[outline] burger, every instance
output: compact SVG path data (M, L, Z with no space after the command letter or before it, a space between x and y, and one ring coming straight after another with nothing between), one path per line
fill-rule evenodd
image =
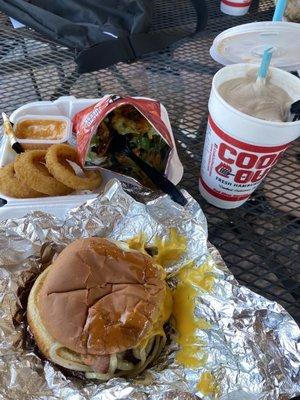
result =
M164 327L170 316L172 307L172 298L167 284L165 271L149 255L130 249L126 243L93 237L76 240L65 248L53 262L37 278L30 292L27 309L27 315L29 326L38 347L47 359L67 369L84 373L87 378L104 380L120 376L134 376L140 373L159 356L166 342Z

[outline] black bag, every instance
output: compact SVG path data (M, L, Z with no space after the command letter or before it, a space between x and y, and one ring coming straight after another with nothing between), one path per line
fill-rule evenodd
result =
M132 61L150 52L162 50L167 46L187 35L187 33L179 29L165 29L173 25L175 21L168 21L168 15L164 15L164 25L163 29L155 29L154 6L167 0L27 0L0 0L0 10L31 28L41 33L52 40L75 50L79 73L88 72L98 69L107 67L119 61ZM196 10L197 18L196 31L204 28L207 20L207 12L205 0L181 0L189 8L191 3Z

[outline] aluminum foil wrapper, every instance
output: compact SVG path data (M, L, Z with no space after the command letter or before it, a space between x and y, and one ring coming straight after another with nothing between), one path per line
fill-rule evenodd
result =
M300 392L300 375L299 329L289 314L278 304L268 300L239 285L222 260L217 250L207 242L207 226L205 217L197 202L184 192L190 201L184 209L165 196L154 199L150 192L125 192L120 183L114 180L109 182L103 194L76 209L70 211L63 220L42 212L34 212L20 219L10 219L0 224L0 399L30 400L34 399L103 400L125 399L140 400L173 400L212 399L265 400L288 399ZM149 245L157 237L166 238L173 227L187 238L187 251L179 260L168 266L170 285L175 288L178 283L177 273L190 261L200 269L204 264L209 267L214 280L211 290L195 286L196 294L194 313L195 320L202 319L209 323L209 329L197 329L196 334L206 358L201 367L188 368L178 362L176 357L180 348L175 333L154 366L150 368L137 378L132 379L116 378L104 383L80 379L45 360L39 353L29 333L26 321L26 292L41 268L40 259L41 246L46 242L54 242L58 251L78 237L100 236L126 240L142 232L146 235ZM217 390L203 392L199 383L206 373L213 377L213 385Z

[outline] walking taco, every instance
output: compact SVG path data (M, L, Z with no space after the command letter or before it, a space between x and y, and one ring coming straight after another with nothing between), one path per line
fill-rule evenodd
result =
M77 148L82 166L87 165L97 165L133 177L146 186L152 186L148 179L135 163L120 151L113 151L112 142L119 135L126 135L128 144L134 153L162 173L175 184L182 180L183 168L178 156L174 139L167 112L164 106L157 101L148 98L134 97L121 97L113 95L106 95L97 103L77 113L73 119L73 130L77 138Z

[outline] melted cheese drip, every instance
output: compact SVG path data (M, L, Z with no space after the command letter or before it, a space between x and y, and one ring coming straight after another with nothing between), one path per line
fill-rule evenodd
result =
M177 354L176 359L178 362L189 368L195 368L203 366L207 359L207 355L203 348L205 344L201 341L197 335L197 329L203 330L210 329L210 323L201 318L196 318L194 314L195 302L198 292L199 286L202 290L211 291L214 283L214 278L211 267L206 263L197 269L192 262L181 269L178 274L179 282L174 292L173 297L174 304L173 309L173 314L175 318L178 335L178 343L181 347Z
M137 250L143 253L146 253L145 249L147 241L147 239L146 234L142 232L142 233L139 234L131 238L126 241L128 245L130 248L131 249Z
M169 228L169 237L165 238L155 237L154 241L154 245L157 249L157 253L154 257L157 263L165 267L169 265L173 262L177 262L186 251L187 247L187 242L186 237L178 233L177 228Z
M218 391L216 385L215 380L213 376L210 372L204 372L201 376L199 380L197 385L197 389L204 395L216 395Z
M209 292L212 290L214 283L214 276L212 271L212 267L207 263L204 263L200 268L195 268L194 263L190 262L179 271L177 275L180 281L183 282L188 283L190 286L199 287L203 290Z
M186 251L187 247L187 242L186 237L182 235L174 228L169 228L169 234L167 238L162 238L158 236L155 237L153 246L151 246L156 253L153 257L158 264L164 267L166 267L172 263L178 261L181 257ZM127 243L131 249L134 249L146 253L147 243L147 236L143 233L139 233L139 234L127 240Z
M179 283L173 293L173 313L176 323L176 327L178 334L178 343L181 347L176 356L176 360L188 368L199 368L206 364L208 354L204 350L205 344L197 335L197 329L206 330L211 328L209 322L201 318L196 319L194 313L195 305L195 301L198 294L198 287L203 290L209 292L213 289L214 281L214 276L211 268L208 263L204 263L200 268L195 268L194 262L190 262L178 272ZM186 251L187 247L187 242L185 237L179 234L175 228L170 228L168 238L154 237L154 246L157 253L154 257L157 263L165 267L179 260ZM213 376L210 372L206 372L201 375L196 388L205 395L216 394L217 391ZM147 237L143 232L126 241L130 248L146 253L147 243ZM151 338L157 334L162 334L160 320L160 317L150 334L139 343L139 347L145 347ZM162 312L163 319L166 320L170 314L172 306L172 299L168 292Z
M166 289L165 300L163 304L161 305L161 309L157 319L153 324L152 329L143 337L142 341L138 343L136 347L141 349L145 348L151 339L157 335L165 335L163 328L164 322L168 320L172 312L173 306L173 300L170 288L168 286ZM147 254L145 248L147 248L147 235L143 232L127 240L127 243L130 248L141 252ZM159 264L156 258L154 257L155 261Z

